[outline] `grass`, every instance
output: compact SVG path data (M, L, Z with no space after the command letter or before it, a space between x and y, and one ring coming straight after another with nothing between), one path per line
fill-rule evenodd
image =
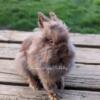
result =
M100 33L100 0L0 0L0 29L11 29L22 30L29 31L33 30L33 28L37 26L37 12L40 11L44 12L46 14L50 11L54 11L69 27L72 32L89 33Z

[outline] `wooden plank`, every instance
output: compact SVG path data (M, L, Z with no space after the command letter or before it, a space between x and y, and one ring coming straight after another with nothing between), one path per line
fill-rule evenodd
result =
M15 57L19 50L20 46L20 44L14 44L4 43L0 43L0 57L3 58L15 58Z
M100 35L98 34L82 34L76 33L72 33L71 36L71 40L74 44L78 46L82 46L95 47L99 47L100 49Z
M90 65L80 64L76 64L76 66L71 69L73 70L69 71L71 72L67 74L65 78L65 85L68 87L80 87L87 88L96 89L100 89L100 65ZM14 61L12 60L0 60L0 80L1 84L3 82L11 83L26 84L26 80L25 80L17 74L17 73L16 69L14 65Z
M22 41L29 36L33 34L33 32L29 32L21 31L16 31L4 30L0 30L0 40L3 41Z
M28 87L23 87L19 86L21 87L15 86L10 86L4 85L0 85L0 100L49 100L47 95L45 91L41 90L42 91L34 91L33 93L32 89L31 89ZM100 92L95 92L85 91L81 91L75 90L77 91L73 90L66 90L62 91L59 91L59 92L63 98L59 100L95 100L93 99L97 100L100 100Z
M99 57L100 53L100 49L90 48L76 48L76 62L87 63L97 64L96 63L100 64L100 55Z
M76 50L76 62L87 63L100 64L100 55L99 57L100 53L100 49L92 48L83 48L77 47ZM20 44L13 44L9 43L11 44L7 43L0 43L0 58L15 58L15 57L19 50L20 46Z
M77 45L82 45L85 46L83 45L88 46L96 46L100 47L100 35L90 34L85 34L74 33L70 34L72 39L71 39L73 42L74 43ZM16 31L4 30L0 30L0 40L3 41L15 41L19 42L22 41L29 36L35 33L31 32L27 32L21 31Z

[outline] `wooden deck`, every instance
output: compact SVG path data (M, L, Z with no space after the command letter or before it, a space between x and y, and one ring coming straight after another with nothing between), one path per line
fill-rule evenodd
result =
M63 99L61 100L100 100L100 35L85 35L75 34L71 34L72 40L75 43L76 47L76 65L71 71L65 78L65 82L66 86L64 91L58 91L62 93ZM38 91L34 92L29 88L27 83L21 77L17 75L15 66L14 65L14 61L15 56L19 49L21 41L28 36L32 34L31 32L26 32L8 31L2 31L1 29L0 34L0 100L48 100L48 98L45 91Z

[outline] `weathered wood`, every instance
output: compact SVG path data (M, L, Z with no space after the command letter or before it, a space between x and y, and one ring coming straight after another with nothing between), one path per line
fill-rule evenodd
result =
M100 53L100 50L95 48L79 48L81 47L78 48L77 46L76 51L76 62L87 63L95 63L100 64L100 55L99 57ZM0 58L15 58L15 57L19 50L20 46L20 44L14 44L16 43L13 44L9 43L11 44L7 43L0 43Z
M72 87L70 89L70 90L58 91L62 94L63 98L63 99L60 100L91 100L95 99L96 100L100 100L100 92L91 92L86 90L84 91L75 90L71 90L73 87L73 89L77 88L78 89L84 89L95 90L100 90L100 56L99 58L100 52L100 35L82 35L74 33L72 34L70 34L73 42L78 46L76 49L76 60L77 64L72 69L65 77L65 82L66 88ZM29 87L25 87L21 85L27 85L27 81L20 76L18 74L16 69L14 65L14 60L6 60L9 58L14 59L19 50L20 46L21 45L16 43L22 41L29 36L35 33L31 32L27 32L11 31L5 30L7 31L0 31L0 42L1 40L0 47L0 100L48 100L48 98L45 91L42 90L42 91L33 92ZM6 43L8 42L13 42L11 43ZM91 47L92 48L87 48L87 47ZM5 60L3 59L4 57L5 59Z
M100 48L100 35L96 35L92 34L91 35L89 34L85 34L74 33L70 34L72 38L73 43L75 43L77 45L82 45L85 46L83 45L88 46L99 46ZM0 30L0 40L3 41L15 41L19 42L22 41L29 36L35 33L31 32L27 32L21 31L16 31L4 30Z
M94 34L82 34L76 33L72 33L71 35L71 39L74 44L78 46L86 46L90 47L94 46L95 47L99 47L100 49L100 35Z
M32 89L31 89L28 87L23 87L19 86L21 87L15 86L10 86L4 85L0 85L0 100L49 100L47 95L45 91L41 90L42 91L34 91L33 93ZM65 90L63 91L59 91L59 92L63 98L60 100L95 100L93 99L97 100L100 100L100 92L95 92L85 91L69 90Z
M96 63L100 64L100 55L99 57L100 53L100 49L90 48L76 48L76 62L87 63L92 63L96 64Z
M20 48L20 45L18 44L12 44L4 43L0 43L0 57L3 58L15 58L15 57L18 52Z
M33 34L33 32L29 32L21 31L16 31L4 30L0 30L0 40L3 41L22 41L29 36Z
M100 89L100 65L90 65L80 64L76 64L76 66L71 69L73 70L69 71L71 72L67 74L65 78L65 85L69 87L78 87L89 88L96 89ZM22 84L26 84L26 80L25 80L17 74L17 73L16 69L14 65L14 61L12 60L0 60L0 82L15 83Z

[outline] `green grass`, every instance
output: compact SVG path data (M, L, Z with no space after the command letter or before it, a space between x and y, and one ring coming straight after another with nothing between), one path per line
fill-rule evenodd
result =
M90 33L100 33L100 0L0 0L0 29L11 29L22 30L29 31L33 30L33 28L37 26L37 12L40 11L44 12L46 14L50 11L54 11L69 27L72 32Z

